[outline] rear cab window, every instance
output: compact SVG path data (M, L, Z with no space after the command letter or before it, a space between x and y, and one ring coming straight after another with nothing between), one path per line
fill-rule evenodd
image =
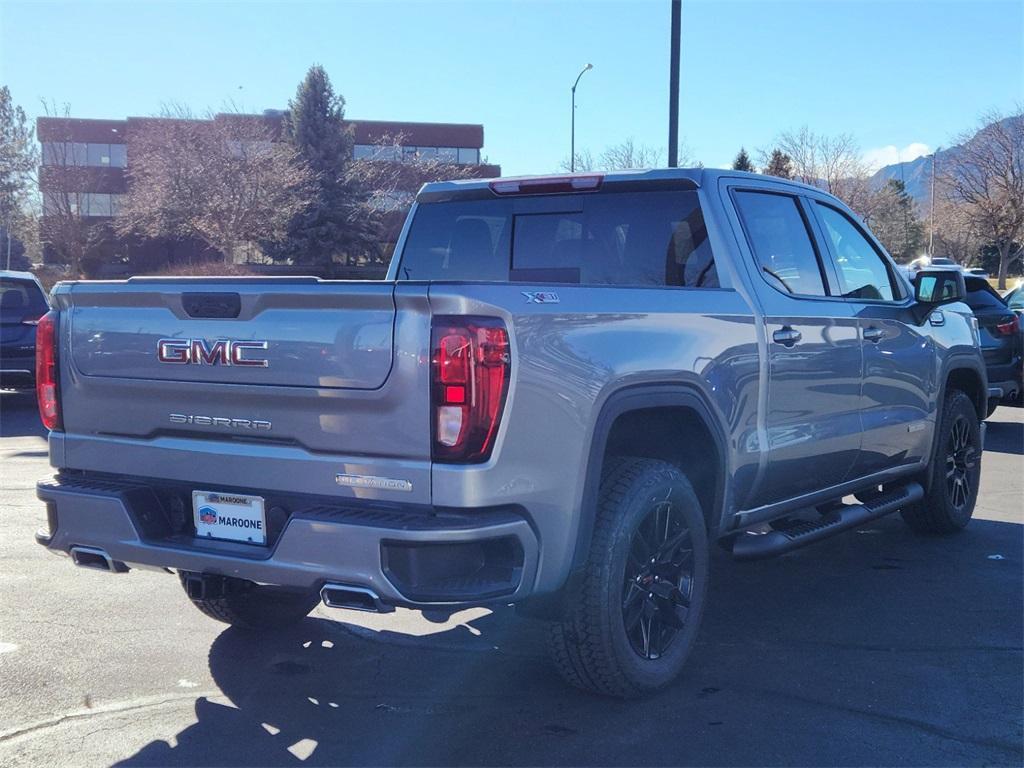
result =
M696 191L686 190L654 190L571 194L425 202L417 206L396 274L399 280L519 282L543 282L588 285L720 287L714 260Z

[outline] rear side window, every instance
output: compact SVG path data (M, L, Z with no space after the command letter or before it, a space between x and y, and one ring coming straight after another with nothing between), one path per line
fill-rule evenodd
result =
M31 315L42 315L48 310L45 297L39 287L33 281L2 278L0 282L0 312L6 318L15 318L19 319Z
M826 296L820 262L814 248L806 223L795 198L788 195L747 191L736 191L735 196L737 206L758 265L770 283L783 292L797 295Z
M719 287L708 235L695 192L654 191L457 201L420 204L415 214L397 272L400 280L424 280L541 282L604 285Z

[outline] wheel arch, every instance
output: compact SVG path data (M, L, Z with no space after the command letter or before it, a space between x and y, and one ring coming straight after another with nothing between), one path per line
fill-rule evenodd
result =
M729 473L726 433L705 395L695 386L675 383L628 386L616 391L605 399L594 427L588 453L571 574L577 574L585 564L594 527L601 476L606 458L610 455L635 455L669 461L687 473L701 502L710 538L715 538L721 529ZM683 438L688 434L705 439L698 441L679 440L677 444L665 445L665 439L671 437ZM653 430L654 439L641 442ZM707 450L706 439L710 439L712 451Z
M942 438L939 431L945 400L951 387L963 391L971 399L980 423L987 417L987 377L984 366L975 356L959 355L948 359L944 362L938 395L934 434L927 468L923 475L925 489L931 488L939 446Z
M939 396L939 408L944 403L946 395L950 388L955 388L965 392L972 400L980 420L984 420L987 414L987 376L983 365L974 357L963 355L947 360L941 380L942 384Z

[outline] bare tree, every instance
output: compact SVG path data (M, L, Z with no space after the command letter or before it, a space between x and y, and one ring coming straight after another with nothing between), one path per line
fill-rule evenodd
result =
M568 172L576 171L577 172L590 172L595 170L596 164L595 160L590 150L582 150L576 153L574 165L568 158L560 162L558 170Z
M936 195L935 208L935 230L932 256L940 256L949 258L960 264L970 264L979 250L981 244L975 224L964 207L951 201L944 196Z
M358 191L354 208L360 216L371 216L376 212L409 207L419 188L425 183L444 180L456 180L476 177L479 173L476 166L457 163L456 159L443 156L437 151L412 151L407 145L407 137L403 134L387 134L378 138L370 155L355 160L346 167L345 172L350 188Z
M991 243L998 255L998 286L1005 290L1008 271L1024 255L1024 107L1018 106L1013 114L1006 116L992 111L982 116L978 129L959 135L957 151L949 153L944 167L940 168L937 180L943 195L970 224L982 243Z
M664 150L645 144L636 144L631 136L620 143L609 146L595 159L590 150L583 150L577 153L575 161L575 170L580 171L627 170L656 168L664 166ZM699 165L693 161L691 154L685 143L681 143L678 152L678 162L680 167ZM569 160L565 159L560 163L559 170L568 171L572 168Z
M620 170L654 168L663 165L663 155L662 151L645 144L637 145L631 137L620 143L609 147L602 153L599 162L599 168L607 170Z
M805 125L799 129L783 132L776 142L777 148L790 158L792 179L821 188L838 197L865 219L870 218L874 201L869 182L870 170L863 160L859 146L851 134L828 136L815 133Z
M120 234L149 237L196 238L223 254L225 261L233 261L238 250L256 248L258 243L278 241L284 237L288 221L308 203L309 173L289 144L276 142L267 123L248 115L219 115L205 121L195 121L179 112L145 122L128 136L128 194L117 224Z

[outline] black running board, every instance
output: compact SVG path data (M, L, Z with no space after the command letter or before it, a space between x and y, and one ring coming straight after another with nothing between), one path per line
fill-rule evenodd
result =
M828 511L818 520L800 522L784 530L775 530L763 533L745 532L735 540L731 554L737 559L749 560L773 557L816 542L894 512L923 498L924 490L919 483L913 482L885 491L877 497L863 504L843 505Z

